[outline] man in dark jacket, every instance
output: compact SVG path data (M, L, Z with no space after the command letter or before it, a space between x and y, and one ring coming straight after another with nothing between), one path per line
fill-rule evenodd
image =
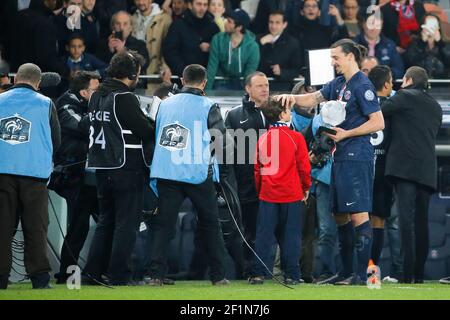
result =
M280 11L275 11L270 14L269 19L269 33L261 37L258 42L260 46L261 55L259 68L258 69L270 77L274 77L277 81L273 82L271 86L272 91L282 90L286 91L291 89L291 81L300 74L301 65L300 50L300 45L297 39L289 35L286 30L287 26L287 21L285 20L284 13Z
M108 74L111 78L104 81L97 91L93 94L89 102L89 113L90 121L89 140L88 167L96 169L97 190L99 207L99 219L92 242L84 272L88 277L96 283L100 282L103 274L108 274L110 285L129 285L131 277L130 262L132 250L135 244L136 235L141 218L143 205L143 190L148 172L149 158L144 155L144 146L154 140L154 125L141 111L139 101L132 92L136 86L139 74L143 64L143 57L134 52L123 51L116 54L113 58L108 69Z
M174 75L181 76L185 67L190 64L199 64L206 67L208 63L209 49L211 40L214 35L220 31L211 14L207 12L208 6L208 0L192 0L191 10L186 10L182 19L173 22L163 43L163 55L166 62Z
M52 176L51 186L67 201L68 229L61 251L60 272L55 275L58 283L64 283L69 276L66 269L71 265L77 265L78 258L87 236L89 229L89 223L90 215L97 212L97 200L95 187L89 186L84 183L85 171L89 142L88 135L89 129L88 102L92 94L99 86L99 76L95 73L84 71L79 71L73 77L70 84L70 89L59 98L56 103L61 129L61 145L56 154L55 163L56 167Z
M257 71L247 77L245 83L245 89L247 93L244 97L242 105L236 107L229 111L226 117L225 122L226 128L234 130L235 147L234 156L234 170L236 177L238 188L238 194L242 210L242 220L246 239L253 248L256 235L256 221L258 209L258 197L256 190L254 176L254 155L258 138L265 132L269 125L263 115L259 108L269 98L269 83L265 74L261 72ZM245 268L244 272L249 276L253 254L245 247L244 247Z
M318 0L306 0L298 17L289 25L288 29L290 34L298 39L303 48L302 57L302 64L305 65L307 61L306 55L308 50L329 48L335 41L348 37L347 29L338 9L334 6L330 10L330 14L336 18L337 24L335 27L322 25L320 21L321 12L319 8L320 4Z
M50 6L51 1L37 0L31 0L29 8L19 12L15 21L13 29L12 44L12 48L10 57L12 64L12 70L17 70L18 66L22 64L31 62L37 64L44 71L53 71L63 75L66 70L62 61L58 58L56 29L52 20L54 16L52 11L54 7Z
M407 70L403 79L402 89L394 96L386 101L382 107L383 116L390 121L392 134L391 143L387 152L385 174L393 183L398 204L400 233L404 259L404 283L423 283L425 261L427 257L429 244L428 225L428 206L431 193L437 188L437 169L435 149L435 143L437 134L442 122L442 109L436 100L425 91L428 84L428 77L426 71L419 67L412 67Z

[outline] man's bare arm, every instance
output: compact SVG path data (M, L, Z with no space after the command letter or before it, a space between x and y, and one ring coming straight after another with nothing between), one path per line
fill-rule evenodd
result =
M312 93L297 95L285 94L274 96L277 100L282 102L283 106L287 106L291 108L295 105L301 108L309 109L317 105L322 102L327 101L323 96L320 91L316 91Z
M369 120L360 126L356 128L349 130L345 130L341 128L337 127L333 127L334 131L335 129L337 134L333 135L325 133L335 141L338 142L348 138L357 136L366 135L384 129L384 119L380 110L369 115Z

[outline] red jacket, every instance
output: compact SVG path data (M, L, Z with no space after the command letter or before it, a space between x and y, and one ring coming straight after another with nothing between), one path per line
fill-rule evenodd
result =
M286 126L271 126L269 130L259 138L256 153L254 169L256 188L260 200L275 203L288 203L303 200L311 185L311 179L310 172L311 170L308 152L304 138L301 134L290 129Z

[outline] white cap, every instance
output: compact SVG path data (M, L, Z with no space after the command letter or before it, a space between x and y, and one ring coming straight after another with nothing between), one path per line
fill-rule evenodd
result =
M328 101L322 105L320 112L321 115L324 123L331 126L336 126L340 124L345 120L346 114L345 107L343 103L339 101L333 100L329 101Z

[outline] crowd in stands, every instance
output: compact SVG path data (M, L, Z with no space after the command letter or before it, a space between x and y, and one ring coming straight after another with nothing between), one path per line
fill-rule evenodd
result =
M274 79L272 88L276 91L287 91L292 89L294 78L308 76L307 50L328 48L332 43L343 38L350 38L367 47L369 56L377 59L379 64L389 65L396 80L402 77L406 68L415 65L425 68L432 79L449 77L450 57L450 27L447 16L437 0L379 0L375 6L368 0L245 0L113 0L6 0L0 2L0 33L1 69L14 73L20 65L31 61L46 71L58 72L69 81L77 70L97 71L102 77L113 55L125 49L137 51L145 58L146 62L142 73L155 76L153 81L141 81L140 85L147 88L150 95L160 82L170 82L172 76L180 76L184 67L194 62L208 68L208 90L243 89L243 78L255 71L261 71ZM240 7L249 8L247 2L257 2L256 12L247 12Z

